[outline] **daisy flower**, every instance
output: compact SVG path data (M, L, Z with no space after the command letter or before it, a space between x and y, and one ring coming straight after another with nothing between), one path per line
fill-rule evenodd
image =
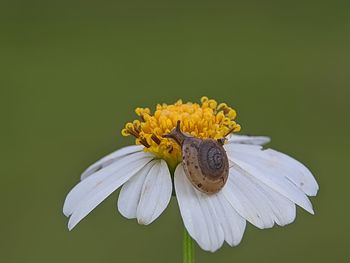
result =
M241 127L236 122L236 111L224 103L219 104L214 100L203 97L200 103L184 103L180 100L173 104L158 104L154 112L147 108L138 108L134 110L140 119L127 123L122 132L123 136L135 136L135 145L122 148L106 156L89 167L82 173L81 180L68 194L65 201L63 211L69 219L68 228L72 229L97 206L112 193L121 187L117 205L120 213L128 219L136 218L139 224L148 225L158 218L168 205L174 192L178 203L184 225L188 233L202 249L213 252L220 248L225 240L231 247L240 244L246 225L246 221L261 229L270 228L276 224L282 226L292 223L296 216L296 204L313 215L313 207L307 196L316 196L318 189L318 184L309 170L301 163L289 156L272 149L265 149L261 146L271 141L267 136L239 136L231 133L240 131ZM196 169L202 168L184 159L183 141L173 135L176 130L185 138L191 138L200 142L209 140L218 149L219 154L210 159L191 152L188 157L205 159L202 165L220 169L220 185L213 190L208 189L216 183L215 179L217 175L204 172L200 174L209 188L204 190L202 184L197 184L188 166L195 165ZM224 164L222 168L216 164Z

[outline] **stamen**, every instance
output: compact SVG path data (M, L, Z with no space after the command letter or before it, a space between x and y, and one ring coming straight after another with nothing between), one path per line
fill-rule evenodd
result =
M151 139L156 143L159 145L161 142L161 140L154 134L152 134Z
M139 133L131 129L127 129L127 131L131 136L132 134L135 138L139 138Z
M236 128L237 127L234 127L232 128L223 136L224 138L231 134L232 133L233 133Z
M139 142L147 148L150 148L151 146L152 145L148 144L148 142L144 139L139 139Z

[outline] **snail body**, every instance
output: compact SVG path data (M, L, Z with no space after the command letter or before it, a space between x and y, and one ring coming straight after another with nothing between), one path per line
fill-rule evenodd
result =
M179 122L178 122L177 127L171 132L164 137L173 139L181 146L182 152L182 161L185 173L187 177L195 188L202 192L209 194L213 194L219 192L225 184L227 180L229 172L229 165L227 155L223 147L223 140L205 139L201 139L193 137L181 132Z

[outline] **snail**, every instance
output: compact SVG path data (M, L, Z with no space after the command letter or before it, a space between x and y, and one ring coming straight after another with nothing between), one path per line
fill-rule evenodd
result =
M225 184L227 180L229 172L229 167L228 158L223 146L225 138L216 140L212 139L202 139L196 138L182 132L180 128L180 121L178 121L176 127L169 133L164 135L163 137L172 139L181 146L182 154L182 161L185 173L187 177L195 188L202 192L209 194L213 194L219 192Z

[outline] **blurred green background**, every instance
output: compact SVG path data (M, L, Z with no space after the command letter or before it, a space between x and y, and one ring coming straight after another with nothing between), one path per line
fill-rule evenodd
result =
M242 243L234 249L226 245L215 254L196 249L198 262L349 262L349 163L350 30L349 1L243 1L234 3L215 1L95 1L0 1L0 30L1 170L0 262L182 262L182 222L175 199L158 220L148 227L138 225L135 220L124 219L116 210L117 192L109 197L71 232L67 230L67 220L62 213L63 202L67 193L79 180L80 173L95 160L120 147L132 143L133 139L121 137L120 131L125 122L135 117L134 108L138 106L152 107L159 102L171 103L179 98L195 102L205 95L228 103L237 109L243 134L269 135L274 139L269 146L294 156L308 165L314 173L320 185L319 195L312 199L316 213L314 217L299 208L296 222L286 227L260 230L248 224Z

